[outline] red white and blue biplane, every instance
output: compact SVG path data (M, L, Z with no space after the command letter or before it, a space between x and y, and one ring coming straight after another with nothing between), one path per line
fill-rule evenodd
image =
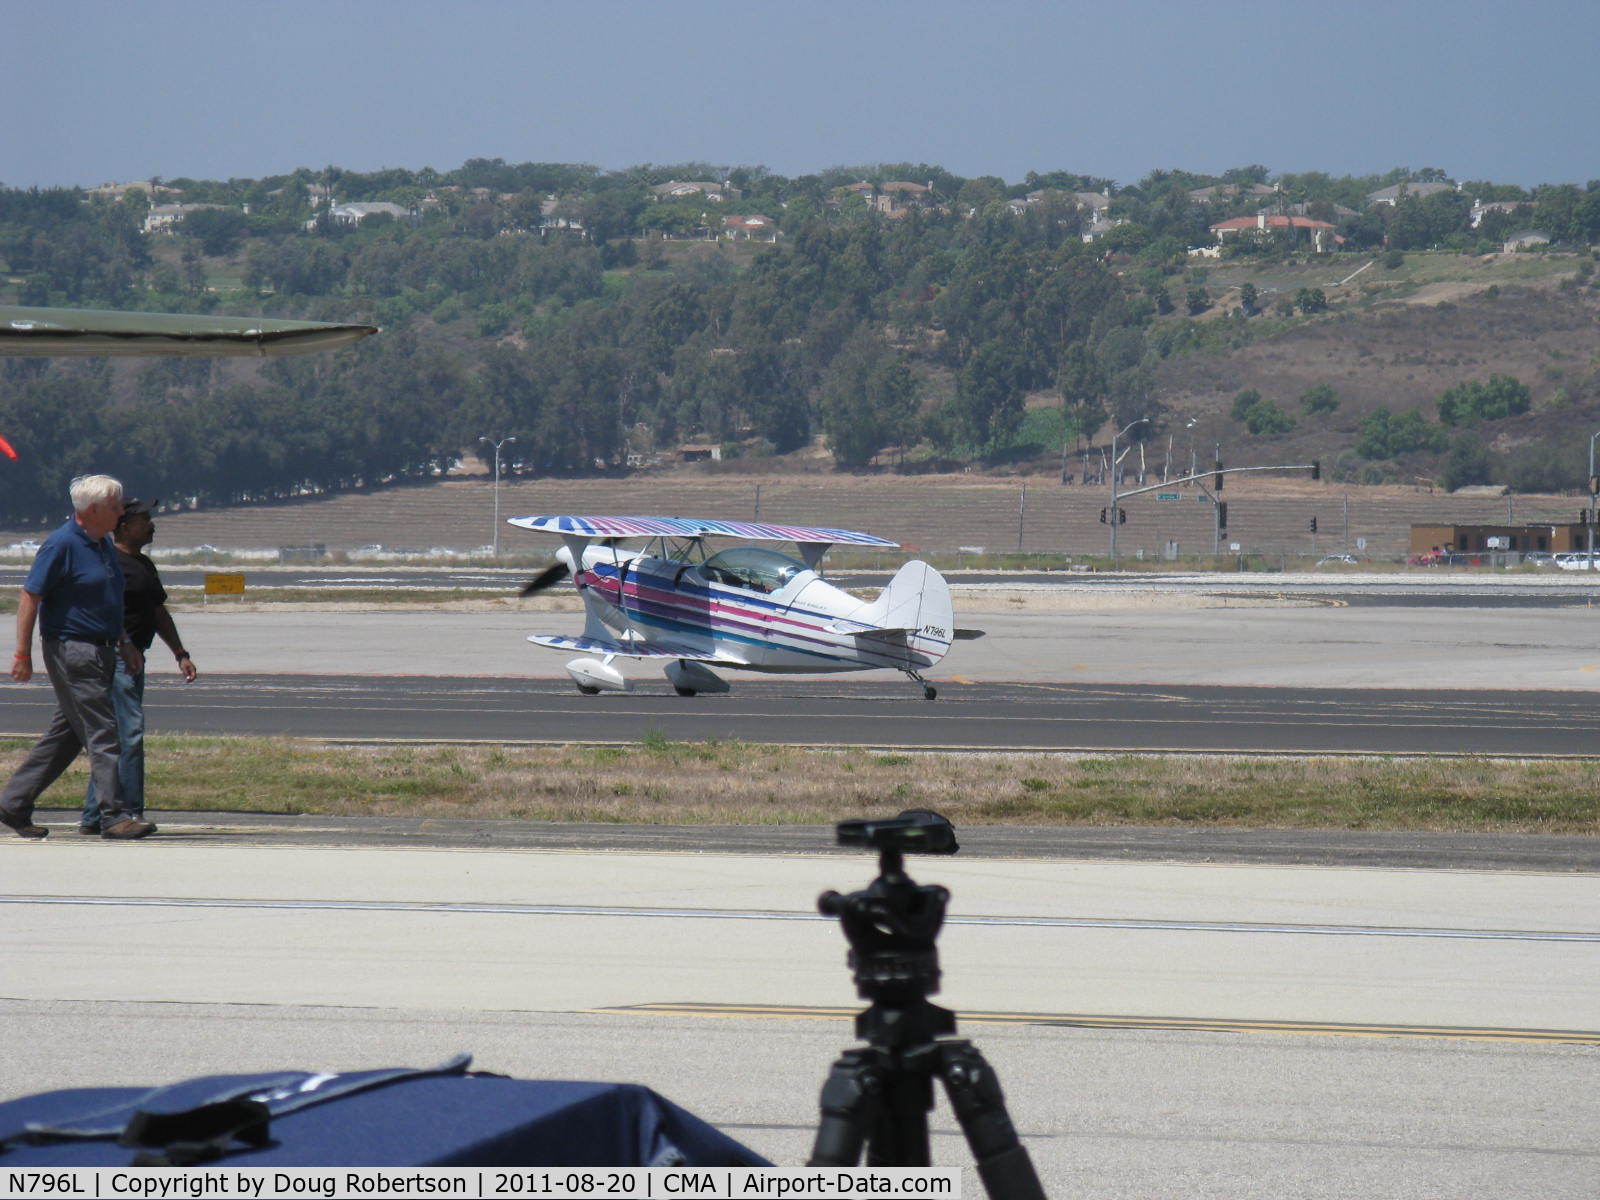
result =
M527 596L571 578L584 602L586 621L582 635L534 634L526 639L538 646L583 654L565 665L580 692L630 691L631 682L612 664L615 657L664 661L667 679L681 696L730 690L713 667L776 673L820 673L893 668L920 684L930 701L938 693L919 673L942 660L953 640L981 636L978 630L956 630L947 581L926 562L907 561L874 600L863 600L824 580L818 572L823 554L833 544L892 549L898 544L870 534L840 529L664 517L530 516L510 518L510 525L563 538L554 563L522 589ZM707 555L705 541L715 538L794 544L798 558L763 545L736 545ZM619 543L640 540L642 549L625 549Z

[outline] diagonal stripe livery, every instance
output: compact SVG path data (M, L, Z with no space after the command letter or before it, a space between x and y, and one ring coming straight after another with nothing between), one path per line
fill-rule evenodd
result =
M920 673L942 661L953 640L982 635L955 627L948 585L938 572L920 560L907 561L877 598L865 601L825 581L817 571L823 555L832 544L894 549L898 544L869 533L834 528L657 516L550 515L509 518L514 527L562 537L555 563L523 589L527 595L570 578L584 602L586 621L581 635L534 633L527 640L541 647L589 655L567 663L567 672L581 692L629 691L632 683L611 663L616 657L666 661L666 677L680 695L728 691L728 683L710 669L712 665L769 673L816 673L896 669L921 686L927 700L938 694ZM725 538L745 543L792 542L800 557L761 545L736 545L708 555L706 541ZM622 548L623 541L643 541L641 549Z

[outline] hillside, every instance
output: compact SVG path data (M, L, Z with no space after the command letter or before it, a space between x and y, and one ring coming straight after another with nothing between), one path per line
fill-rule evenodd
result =
M504 516L564 513L657 514L834 526L872 531L923 554L954 555L979 546L988 554L1021 552L1051 556L1104 556L1109 528L1098 521L1107 500L1107 487L973 476L730 475L685 468L622 479L532 479L503 483L500 509ZM1235 476L1225 486L1230 518L1227 539L1254 554L1296 556L1353 548L1360 537L1372 559L1405 557L1411 523L1436 522L1571 521L1580 501L1562 496L1455 496L1409 487L1355 487L1301 477ZM157 547L210 545L232 549L266 549L322 543L334 554L376 544L392 550L449 547L465 552L485 545L493 538L493 484L479 477L208 511L160 515ZM1208 555L1212 547L1212 510L1194 488L1173 487L1166 502L1150 494L1125 501L1128 518L1118 534L1120 555L1154 561L1171 540L1185 557ZM504 526L500 542L507 556L551 551L552 541ZM887 563L900 557L835 554L834 562ZM0 532L0 544L39 534L32 530ZM1317 516L1320 533L1313 538L1307 526ZM1240 457L1235 465L1273 461Z
M1330 307L1326 314L1283 320L1265 314L1247 341L1168 357L1155 370L1155 397L1168 408L1167 425L1182 446L1186 433L1208 447L1223 442L1225 457L1246 453L1282 461L1323 460L1334 477L1350 481L1408 483L1435 477L1445 455L1421 453L1389 461L1362 460L1354 452L1362 419L1381 406L1396 412L1415 409L1437 428L1436 401L1450 386L1502 373L1529 385L1533 407L1522 415L1444 431L1450 436L1477 439L1489 454L1493 482L1558 488L1583 486L1587 440L1600 421L1600 293L1573 285L1577 263L1569 256L1492 256L1487 261L1459 255L1438 255L1433 275L1455 266L1456 278L1429 278L1425 266L1407 279L1365 280L1382 269L1375 267L1341 288L1303 270L1253 273L1262 294L1325 285ZM1247 388L1276 403L1298 423L1289 433L1254 437L1229 413L1234 397ZM1339 403L1334 413L1307 415L1299 397L1319 384L1333 388ZM1218 310L1209 320L1237 324Z

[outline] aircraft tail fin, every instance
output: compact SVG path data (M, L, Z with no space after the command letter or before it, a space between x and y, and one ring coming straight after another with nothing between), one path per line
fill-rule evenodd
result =
M935 663L944 657L954 636L952 603L948 586L942 575L928 564L919 560L912 560L904 564L876 599L851 618L886 631L903 631L910 646Z

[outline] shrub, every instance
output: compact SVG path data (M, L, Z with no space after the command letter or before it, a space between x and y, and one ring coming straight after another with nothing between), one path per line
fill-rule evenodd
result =
M1262 400L1261 394L1255 389L1246 389L1239 392L1232 401L1231 416L1234 421L1241 422L1245 421L1251 408Z
M1330 414L1338 409L1340 402L1334 388L1326 384L1320 384L1307 389L1300 397L1300 403L1304 411L1309 415Z
M1493 375L1487 382L1469 381L1455 385L1444 392L1437 401L1440 420L1446 424L1454 425L1480 420L1496 420L1523 414L1531 408L1531 395L1527 386L1511 376Z

